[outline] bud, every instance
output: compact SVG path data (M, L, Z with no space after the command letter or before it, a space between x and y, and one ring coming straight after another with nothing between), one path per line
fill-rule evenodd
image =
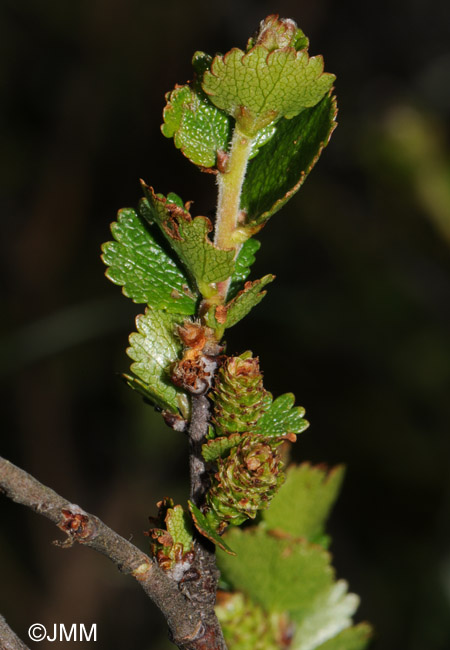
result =
M279 19L278 15L271 15L261 21L259 30L255 36L249 39L247 46L247 51L256 45L263 45L269 52L288 47L292 47L297 50L308 48L309 42L302 31L292 19Z
M217 374L214 389L211 395L214 405L213 422L215 426L216 436L223 436L238 432L239 433L250 432L271 402L271 395L263 388L263 378L259 366L258 358L253 358L250 352L246 352L238 357L228 357Z
M207 504L220 521L235 525L239 525L249 518L253 519L259 510L267 508L276 491L284 481L283 466L276 449L270 445L266 439L260 436L246 436L238 446L232 448L228 457L218 461L218 470L212 478L212 485L207 496Z
M175 505L172 499L166 497L157 504L159 510L157 517L150 517L150 521L153 526L145 534L151 538L151 553L156 559L160 567L178 582L182 579L184 575L191 567L195 556L193 539L189 520L181 505Z
M204 326L199 323L186 319L182 326L178 326L177 333L184 346L182 359L172 365L171 370L171 380L177 386L194 395L201 395L206 393L210 388L218 364L217 358L224 348L215 339L214 330Z

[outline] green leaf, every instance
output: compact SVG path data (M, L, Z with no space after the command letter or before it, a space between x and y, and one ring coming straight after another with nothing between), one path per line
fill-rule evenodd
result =
M221 457L225 456L231 449L239 444L245 436L239 433L235 433L230 435L209 440L202 447L202 454L205 461L210 462L214 461Z
M267 292L263 288L275 279L274 275L269 274L260 279L252 282L246 282L243 290L239 291L237 295L229 302L225 305L226 314L224 319L220 323L225 329L235 325L250 312L252 308L258 304L263 299ZM207 321L210 326L216 328L220 322L216 320L214 308L208 313Z
M155 398L153 394L145 383L136 377L123 373L121 376L129 387L137 392L146 400L150 402L154 405L155 403Z
M200 533L220 548L227 554L234 557L235 553L210 525L210 523L199 509L189 500L188 504L195 526Z
M221 591L218 595L215 611L221 625L227 647L231 650L278 650L282 647L286 647L282 640L288 636L290 630L290 623L286 615L272 612L269 613L239 592L229 593Z
M128 208L119 211L117 219L110 227L115 240L103 244L103 261L109 267L105 274L111 281L123 287L123 293L137 303L146 303L157 309L164 309L169 312L190 315L195 313L196 299L189 287L189 280L184 273L158 244L147 227L141 220L134 209Z
M201 287L205 284L223 281L232 275L235 267L234 260L234 249L226 250L217 248L210 240L208 235L212 228L210 220L202 216L192 218L188 210L184 207L180 207L178 201L155 194L153 189L143 184L148 204L144 204L148 211L143 213L146 219L150 212L152 218L158 225L173 249L180 258L189 272Z
M256 156L260 148L268 142L273 136L276 132L276 123L272 123L257 132L257 134L252 140L250 152L249 159L250 160Z
M347 593L347 583L342 580L332 585L329 590L322 593L305 609L290 612L290 617L295 623L295 633L290 650L315 650L325 642L333 638L343 630L350 627L352 623L352 617L359 605L359 598L354 594Z
M286 471L286 480L272 500L270 509L262 513L263 519L267 528L281 530L290 535L304 538L310 541L317 542L323 534L326 520L340 490L345 470L343 466L337 466L328 473L322 466L314 467L305 463L299 466L293 465Z
M218 552L218 565L223 575L224 580L231 584L233 588L243 592L268 611L296 611L309 608L314 600L322 593L330 589L333 581L333 571L330 565L330 556L323 548L309 544L303 540L277 538L258 527L244 530L236 528L230 529L224 536L227 543L231 545L237 554L236 559Z
M181 505L177 505L168 509L165 521L167 530L171 535L174 544L182 544L183 546L184 552L192 548L193 541L192 534L192 530L188 516Z
M316 163L323 149L327 144L336 125L336 115L337 111L335 99L328 95L316 106L306 110L291 120L281 119L276 125L276 133L259 151L258 155L249 162L241 196L241 206L247 213L247 220L250 225L262 224L277 211L297 192Z
M259 130L274 120L282 117L293 118L306 108L315 106L330 89L335 79L334 75L323 72L323 60L321 56L309 58L306 50L297 51L291 47L276 49L270 52L262 45L256 45L246 53L236 47L223 56L216 56L211 65L211 70L206 71L203 78L203 89L209 96L214 105L226 112L237 120L242 131L250 136L256 135Z
M242 290L226 305L227 313L225 327L230 328L236 324L250 312L252 308L261 302L267 292L263 288L275 279L275 275L269 274L260 279L252 282L247 282Z
M162 134L169 138L173 136L175 145L192 162L204 168L209 168L217 166L217 157L218 151L227 152L231 141L234 120L228 115L213 104L203 90L199 81L210 67L213 60L211 56L201 52L196 52L192 60L196 75L193 83L178 87L166 95L167 104L163 112L164 123L161 127ZM270 124L258 131L252 143L250 157L254 157L258 151L275 133L275 126Z
M210 69L213 60L212 56L204 52L200 51L196 51L192 58L192 65L194 69L195 73L194 83L192 84L197 92L202 92L204 95L204 92L201 87L201 81L205 72Z
M362 623L358 625L345 630L332 639L319 646L317 650L365 650L369 643L372 633L372 629L370 625L366 623Z
M190 418L190 405L183 393L180 393L177 398L177 405L181 415L172 412L172 418L167 418L167 412L163 413L166 424L175 430L184 431L187 426L187 422ZM123 373L121 376L130 389L137 391L146 401L155 407L155 396L144 382L136 377Z
M219 150L226 151L230 142L232 125L229 117L210 102L204 93L199 89L186 85L177 88L166 95L167 103L163 113L164 123L161 128L163 134L167 137L173 137L175 146L180 149L185 156L197 165L208 168L215 166L217 162L217 154Z
M260 527L249 529L230 529L224 536L236 552L238 558L232 558L220 552L217 557L223 580L234 589L242 592L269 613L285 611L296 626L291 650L362 650L370 633L370 627L366 625L350 628L352 617L360 601L356 595L347 593L347 583L343 581L334 582L334 572L330 564L330 556L325 550L304 540L271 533ZM341 640L348 640L349 646L341 645Z
M180 323L180 317L161 311L150 308L146 309L145 314L137 316L136 321L137 332L131 334L129 338L130 346L127 350L127 354L134 362L131 366L132 372L141 380L154 404L177 415L179 411L186 413L189 409L189 402L186 394L171 383L167 371L170 364L178 360L182 347L180 340L175 337L174 332L175 325Z
M305 411L303 407L294 407L295 397L292 393L287 393L275 399L267 410L258 421L255 433L265 436L275 437L285 435L289 433L297 434L302 432L309 426L309 422L303 418Z
M242 284L247 278L250 273L250 270L255 260L255 253L259 250L261 245L258 240L252 238L245 241L240 250L235 262L235 267L234 272L231 278L231 282L228 296L231 298L235 296L238 291L242 289Z

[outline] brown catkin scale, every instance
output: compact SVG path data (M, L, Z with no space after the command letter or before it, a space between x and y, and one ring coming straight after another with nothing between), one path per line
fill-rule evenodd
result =
M183 325L178 327L177 333L184 346L183 358L171 367L171 378L173 383L193 395L202 395L210 389L218 364L218 357L223 349L216 340L212 329L192 321L186 320Z

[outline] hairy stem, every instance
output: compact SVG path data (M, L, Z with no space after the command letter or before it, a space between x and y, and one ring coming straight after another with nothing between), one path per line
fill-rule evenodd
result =
M210 645L210 639L214 638L215 630L206 628L205 622L209 621L211 616L210 607L205 615L202 611L201 607L181 592L177 582L173 580L149 557L135 546L108 527L97 517L86 512L76 505L71 503L21 469L0 457L0 487L10 499L28 507L51 520L68 535L66 541L57 543L60 546L71 546L75 541L90 547L108 557L124 574L129 574L137 580L145 592L165 616L173 642L182 650L205 650L209 647L224 650L225 645ZM0 648L4 647L7 630L0 627ZM20 644L11 648L21 648Z
M230 152L225 171L218 174L218 184L219 188L215 230L215 244L220 248L235 248L237 253L241 245L232 237L238 225L241 211L240 205L241 193L252 145L252 139L242 133L236 123L233 135ZM219 293L225 301L228 290L230 279L218 284Z

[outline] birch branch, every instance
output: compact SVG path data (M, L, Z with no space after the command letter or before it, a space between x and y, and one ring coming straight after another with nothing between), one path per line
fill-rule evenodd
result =
M192 602L197 602L200 609L203 623L209 639L209 645L205 646L205 650L227 650L221 628L215 613L215 606L218 580L220 574L216 565L215 549L213 544L203 536L198 535L195 544L195 558L193 567L199 577L191 583L187 582L183 587L184 592ZM210 415L210 407L209 402L205 395L192 395L192 416L189 428L191 499L198 507L202 506L208 487L208 478L205 463L201 453L202 445L206 440Z
M198 603L192 602L180 590L177 582L173 580L148 556L108 527L97 517L86 512L77 505L71 503L24 471L0 456L0 487L11 500L26 506L49 519L68 535L64 542L56 542L59 546L70 547L75 542L88 546L108 557L122 573L128 574L135 578L148 596L161 611L167 621L172 641L182 650L202 650L215 647L209 644L208 638L209 634L202 620L202 614ZM5 638L6 628L0 627L0 647Z
M21 641L9 626L2 615L0 615L0 647L4 650L29 650L27 646Z

